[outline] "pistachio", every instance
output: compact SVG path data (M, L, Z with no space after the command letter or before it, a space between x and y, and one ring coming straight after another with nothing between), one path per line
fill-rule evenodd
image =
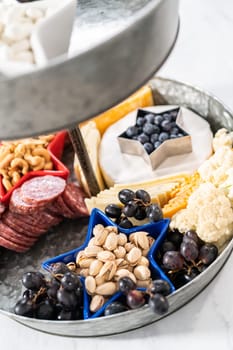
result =
M88 246L90 247L91 246L95 246L99 244L96 244L95 239L95 238L96 237L92 237L89 241Z
M94 277L92 276L87 276L85 279L85 287L87 291L87 293L91 295L95 292L96 288L96 282Z
M101 262L105 262L109 260L115 260L115 256L112 252L108 251L101 250L103 251L98 252L97 256L98 260L103 261Z
M128 252L134 248L135 246L133 243L129 242L127 242L124 246L126 250L126 252Z
M147 256L150 249L150 248L146 249L143 249L142 252L142 256L146 257Z
M117 266L115 262L116 261L108 261L106 262L105 262L99 273L99 276L104 276L106 280L111 280L115 274L116 270L117 270Z
M95 312L99 310L104 304L105 300L103 296L101 295L94 295L92 298L90 305L90 310L91 312Z
M151 247L155 240L153 237L149 236L148 235L149 247Z
M120 259L116 259L116 264L118 268L128 268L129 266L128 260L127 262L125 259L121 258Z
M126 251L124 247L119 245L116 249L113 250L115 251L113 251L117 259L120 258L124 258L125 254L126 256Z
M147 232L141 231L137 231L139 232L135 232L133 240L133 243L137 246L135 247L139 247L143 249L148 249L149 247L149 241L147 236Z
M104 283L105 281L105 276L100 276L99 274L95 276L96 285L98 286Z
M98 224L94 226L93 231L93 235L96 236L97 234L101 234L104 230L105 229L103 225L102 224Z
M79 272L80 276L87 277L89 273L89 269L87 268L80 268Z
M142 255L142 253L140 249L136 247L135 247L133 248L132 248L126 256L127 261L131 264L135 264L139 260Z
M123 233L119 233L118 236L118 245L123 246L127 243L127 236Z
M98 246L87 246L84 250L86 257L96 257L99 252L103 251L103 248L102 248Z
M76 257L76 263L79 267L79 260L84 257L86 257L85 253L82 249L81 251L79 251Z
M95 291L96 293L97 294L105 296L109 296L113 295L116 292L117 288L116 283L112 282L107 282L102 284L98 286L97 286Z
M150 271L148 267L143 265L140 265L135 267L133 272L134 272L135 277L139 280L147 280L149 279L151 275Z
M151 281L151 279L147 279L149 280L137 280L136 283L137 286L142 288L146 288L150 285Z
M145 256L141 256L141 258L137 261L137 265L143 265L149 267L149 261Z
M89 268L90 264L96 259L92 258L88 258L84 257L80 259L79 262L79 266L82 268Z
M95 245L100 246L102 246L104 243L109 233L106 229L105 229L101 231L97 231L94 237L94 241Z
M122 269L118 269L115 274L114 278L117 280L123 277L128 277L130 272L129 273L128 269L120 268Z
M89 274L92 276L96 276L100 271L103 265L103 262L99 261L101 260L94 259L91 263L89 267Z
M104 249L106 249L110 251L112 251L117 248L118 241L118 237L116 233L114 232L110 232L105 241L104 246L103 244Z
M118 234L118 231L117 226L106 226L105 229L106 231L107 229L108 233L114 232L114 233Z

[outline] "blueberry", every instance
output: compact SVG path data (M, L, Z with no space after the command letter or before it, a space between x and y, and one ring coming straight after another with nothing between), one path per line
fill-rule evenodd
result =
M155 133L151 135L150 137L150 141L153 145L157 140L158 142L159 137L159 133Z
M166 132L162 132L159 136L159 140L160 142L164 142L164 141L169 139L169 134Z
M125 132L127 137L132 138L133 136L137 136L138 134L138 128L135 126L131 126L127 128L126 132Z
M149 113L145 115L145 118L148 123L154 123L154 116L155 118L154 114L150 113Z
M163 117L160 115L156 115L154 118L154 124L158 126L160 125L163 120Z
M170 134L170 137L168 138L173 139L177 138L177 134Z
M138 117L136 121L136 125L139 126L143 126L146 121L144 117Z
M163 120L161 124L161 126L164 132L165 131L170 131L171 129L171 125L170 121L166 120Z
M170 122L172 121L172 117L170 113L164 113L163 115L163 119Z
M179 138L185 136L184 134L180 132L180 133L177 134L177 138Z
M172 129L171 127L170 133L176 135L178 134L180 130L179 129L178 127L173 127Z
M178 113L178 112L176 109L175 111L171 111L170 114L172 118L172 120L174 120L175 121L177 117Z
M144 148L149 155L152 151L153 153L154 148L152 144L148 142L143 145L144 147Z
M156 141L154 144L154 149L157 149L161 144L161 142L160 141Z
M143 133L139 135L138 135L136 139L138 139L136 140L143 144L146 144L144 143L149 142L149 136Z
M150 124L151 123L147 123L145 124L144 124L143 128L143 132L148 135L153 135L151 134L156 133L157 129L158 130L156 125Z

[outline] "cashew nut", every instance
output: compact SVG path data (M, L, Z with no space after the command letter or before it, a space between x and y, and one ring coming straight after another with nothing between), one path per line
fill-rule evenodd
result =
M34 172L35 171L44 169L45 161L45 159L41 158L40 164L39 162L36 167L35 165L33 168Z
M11 162L14 158L14 154L12 153L8 154L7 154L4 159L0 162L0 168L3 169L8 167L11 163Z
M15 157L17 157L22 158L24 155L26 150L25 149L25 145L23 144L19 144L15 147L14 154L15 152Z
M11 179L12 185L14 185L19 181L21 177L19 173L16 171L15 171L12 176L12 181Z
M13 187L9 179L5 178L3 178L2 181L3 185L8 192L12 187Z
M50 161L50 155L48 151L47 150L47 149L40 147L35 148L32 152L32 155L35 156L40 156L44 158L46 163Z
M45 163L44 168L46 170L52 170L53 168L53 164L50 160L49 162Z
M24 175L28 172L29 166L27 162L23 159L19 158L16 158L12 160L10 164L12 168L17 168L21 169L22 174Z

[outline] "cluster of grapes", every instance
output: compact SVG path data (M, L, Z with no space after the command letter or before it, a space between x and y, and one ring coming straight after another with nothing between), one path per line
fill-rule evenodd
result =
M143 220L148 218L149 222L155 222L163 219L163 215L162 211L160 207L157 203L151 203L151 198L148 192L142 189L140 189L135 192L129 189L122 189L118 194L119 201L123 204L123 208L119 205L115 204L110 204L106 206L105 211L106 215L111 218L121 227L127 229L133 227L133 223L129 219L130 217L134 218L138 220Z
M161 266L168 275L176 288L179 288L192 280L209 266L218 256L218 249L214 244L204 243L198 236L194 230L189 230L184 235L177 231L172 231L168 233L167 238L163 243L158 254L158 259L161 265Z
M178 115L178 109L175 110L167 111L159 114L145 111L139 109L135 125L128 127L124 134L122 136L139 141L144 147L147 153L150 154L162 144L165 140L172 139L182 137L187 135L176 123L177 113Z
M148 304L151 310L155 313L160 315L164 314L168 311L169 307L168 301L166 297L170 292L170 287L168 282L164 280L159 279L152 281L150 285L145 292L136 289L136 284L128 277L122 277L118 282L118 288L123 294L125 298L123 301L115 301L108 305L105 310L104 314L106 316L125 311L138 308L144 305L144 304Z
M59 270L59 274L56 274L47 281L42 273L38 272L27 272L22 275L22 284L26 289L23 294L22 298L19 299L14 308L14 312L18 315L40 319L55 320L77 320L83 318L83 289L82 284L78 275L70 271L66 265L62 263L57 263L56 269Z

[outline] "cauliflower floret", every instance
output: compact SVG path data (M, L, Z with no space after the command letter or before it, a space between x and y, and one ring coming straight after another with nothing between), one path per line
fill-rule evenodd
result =
M198 171L202 180L213 183L216 187L217 186L221 185L224 181L226 181L228 177L227 173L232 167L233 169L233 153L232 149L226 146L223 146L218 149L214 154L199 167Z
M216 244L218 247L222 246L225 242L233 236L233 212L230 201L225 195L223 190L215 187L212 183L203 183L193 193L190 197L188 203L187 208L177 213L172 219L170 225L171 229L177 228L180 232L184 232L190 229L195 229L198 235L203 241Z
M223 128L220 128L215 135L214 139L213 140L213 148L215 153L219 148L223 146L228 146L226 147L232 148L233 144L233 132L228 132L227 129Z

